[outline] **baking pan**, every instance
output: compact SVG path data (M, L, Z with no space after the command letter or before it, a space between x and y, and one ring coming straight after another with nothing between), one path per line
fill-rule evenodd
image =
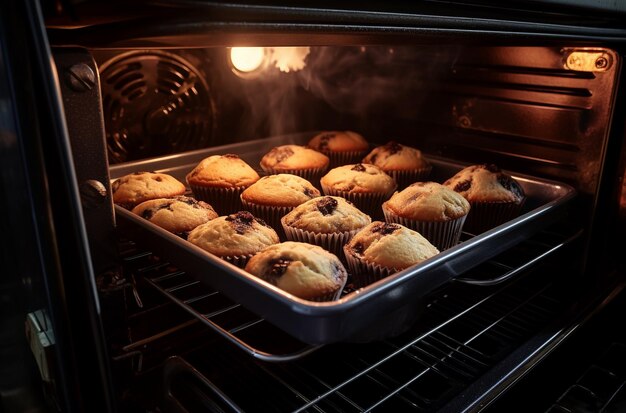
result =
M486 232L477 235L427 260L360 289L344 294L339 300L328 302L312 302L293 296L197 247L181 238L118 206L115 208L118 227L125 235L147 247L196 277L300 340L312 344L326 344L336 342L375 340L400 333L419 317L424 297L435 289L470 269L526 239L558 218L562 209L576 194L573 188L565 184L512 173L524 189L527 197L522 214L516 218ZM289 143L302 144L313 134L295 134L239 143L113 166L110 171L112 180L136 171L156 171L168 173L185 183L185 175L205 157L215 154L235 153L256 168L262 155L275 146ZM433 164L432 180L442 182L467 165L436 157L427 157Z

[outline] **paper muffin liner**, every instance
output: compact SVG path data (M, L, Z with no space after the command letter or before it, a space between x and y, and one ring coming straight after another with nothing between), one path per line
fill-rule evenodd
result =
M209 203L216 211L220 215L226 215L240 211L242 208L240 197L241 193L248 187L244 186L224 188L216 187L207 187L196 185L189 185L196 199Z
M387 174L393 177L397 184L399 190L403 189L407 187L414 182L418 182L427 180L432 170L432 164L420 169L406 170L384 170Z
M284 230L281 222L281 218L292 210L294 209L294 207L280 206L270 206L253 203L241 198L241 202L244 210L251 212L254 216L262 219L276 231L282 241L286 239Z
M405 218L397 215L388 209L382 208L386 222L400 224L420 233L424 237L432 244L440 250L438 251L443 251L454 246L459 242L467 215L452 220L444 221L422 221Z
M329 165L329 169L344 165L360 163L367 154L368 150L362 151L349 151L341 152L325 151L321 151L324 155L328 156L330 160Z
M285 224L283 220L281 220L282 226L285 232L286 238L291 241L305 242L311 244L317 245L336 255L340 260L345 262L344 256L343 247L360 229L351 231L331 233L318 233L295 228Z
M399 270L378 265L357 257L348 251L347 246L344 246L344 253L349 270L351 274L353 283L356 288L363 288L396 272Z
M479 235L479 234L506 222L518 216L523 206L525 198L520 203L510 202L470 202L470 211L464 226L465 231L474 235Z
M322 184L322 190L325 195L342 197L351 202L360 210L370 216L374 220L381 220L383 217L382 208L382 204L391 197L398 187L391 188L393 189L386 193L353 193L346 191L342 191L334 189Z
M218 256L222 259L240 268L244 269L249 260L255 255L253 254L247 254L247 255L225 256Z
M313 185L318 188L321 186L319 182L321 178L326 172L328 170L328 166L320 168L296 169L279 170L271 168L262 167L263 171L270 175L281 174L291 174L299 176L309 181Z

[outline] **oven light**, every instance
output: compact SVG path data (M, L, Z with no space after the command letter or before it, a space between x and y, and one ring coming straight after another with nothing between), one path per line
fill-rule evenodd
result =
M233 68L238 72L242 74L249 74L261 68L266 60L266 52L264 47L232 47L230 53L230 57Z

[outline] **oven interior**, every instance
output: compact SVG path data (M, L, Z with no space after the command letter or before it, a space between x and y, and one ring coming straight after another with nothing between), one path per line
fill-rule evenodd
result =
M614 290L619 266L609 240L620 212L621 127L614 120L622 60L619 50L606 45L569 40L521 41L517 38L485 41L463 36L398 36L386 41L385 36L313 35L304 42L302 33L254 36L241 43L230 41L200 47L198 37L181 35L153 46L102 46L70 47L60 40L55 44L52 29L52 53L57 70L102 311L102 320L118 406L123 411L451 411L480 410L494 401L544 357ZM387 337L316 345L298 340L184 269L185 263L154 251L117 227L108 184L115 168L173 158L188 152L259 140L259 151L271 149L263 140L290 134L311 135L320 130L355 130L377 145L393 140L421 149L425 155L468 164L496 163L506 170L570 185L577 193L562 210L507 249L471 265L470 269L426 293L420 316L398 334ZM240 44L250 45L243 63L232 60ZM91 179L105 187L104 201L98 197ZM463 241L478 235L465 233Z

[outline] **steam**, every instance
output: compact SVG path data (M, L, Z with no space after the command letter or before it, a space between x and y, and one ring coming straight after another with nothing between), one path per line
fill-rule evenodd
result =
M360 47L273 48L271 65L268 70L248 85L248 92L250 108L249 121L251 127L263 127L271 135L295 132L312 129L325 129L324 119L315 119L315 112L306 113L307 106L323 102L338 113L363 119L387 113L396 116L411 116L424 104L428 94L418 92L430 89L447 73L457 54L456 49L434 48L368 46Z

